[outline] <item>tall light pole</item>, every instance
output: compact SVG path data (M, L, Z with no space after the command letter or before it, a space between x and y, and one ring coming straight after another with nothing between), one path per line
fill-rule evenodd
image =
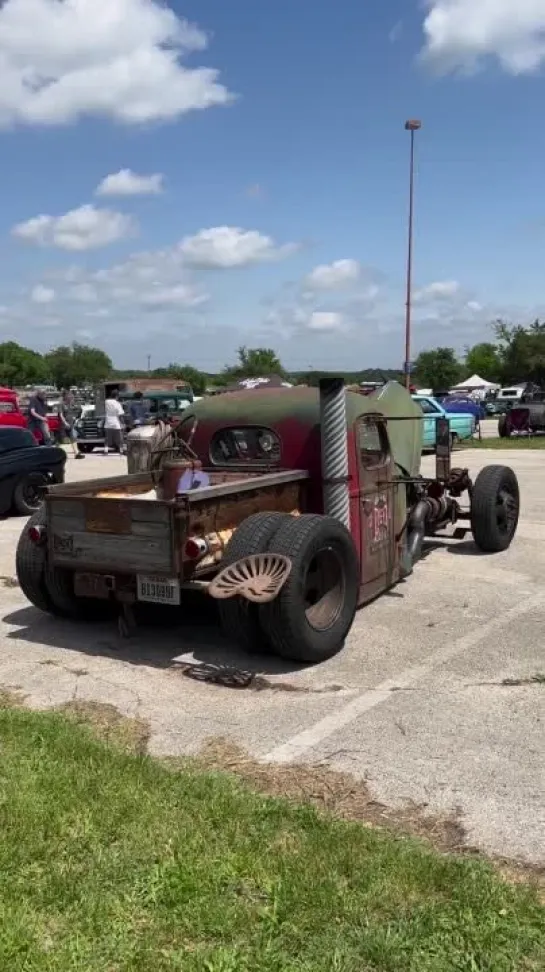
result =
M412 119L405 122L405 130L410 132L410 163L409 186L409 210L408 233L407 269L406 286L406 309L405 332L405 383L408 391L411 384L411 322L412 300L412 277L413 241L414 193L414 152L415 134L422 126L421 120Z

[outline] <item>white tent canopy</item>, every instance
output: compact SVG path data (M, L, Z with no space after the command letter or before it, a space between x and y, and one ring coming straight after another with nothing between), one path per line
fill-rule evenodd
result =
M496 383L490 382L475 374L470 377L466 380L461 382L454 386L452 390L491 390L500 387Z

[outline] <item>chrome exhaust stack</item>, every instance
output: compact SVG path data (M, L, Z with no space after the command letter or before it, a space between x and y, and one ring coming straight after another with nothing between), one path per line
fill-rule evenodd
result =
M350 529L349 476L348 471L348 440L346 410L346 392L343 378L332 377L321 379L319 384L322 474L324 511L326 515L336 518L348 529Z

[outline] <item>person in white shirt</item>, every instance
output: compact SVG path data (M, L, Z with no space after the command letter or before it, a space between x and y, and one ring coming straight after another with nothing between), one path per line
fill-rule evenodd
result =
M123 444L124 410L118 399L118 391L114 389L106 399L105 404L105 446L104 451L106 455L109 448L114 448L122 455L124 451Z

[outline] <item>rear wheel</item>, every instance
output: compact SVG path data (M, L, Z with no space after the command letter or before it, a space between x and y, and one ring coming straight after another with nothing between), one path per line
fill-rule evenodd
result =
M518 481L513 469L499 465L490 465L481 470L474 484L471 499L471 527L475 543L484 552L501 552L510 546L518 525L520 502Z
M287 556L292 560L292 571L275 601L259 607L262 626L267 630L274 650L281 656L299 662L322 662L340 651L353 622L357 606L359 587L359 561L351 535L339 521L330 517L311 515L302 515L280 529L269 546L269 551Z
M92 617L100 614L101 603L77 598L73 589L73 580L70 571L49 567L47 560L47 547L32 542L28 534L29 528L34 526L45 527L46 521L44 509L40 509L32 516L22 532L18 542L16 553L16 574L22 591L30 602L39 609L58 617L75 619L83 615Z
M241 523L228 543L220 565L222 569L245 557L267 552L271 541L278 531L287 521L293 519L287 514L271 512L254 514ZM226 600L217 601L222 629L226 637L239 645L247 652L252 652L269 649L267 636L261 625L258 606L241 597L237 596Z
M499 437L503 438L511 436L511 431L507 415L501 415L498 421L498 433Z
M95 447L93 444L84 443L79 440L76 440L76 444L78 449L81 453L86 454L92 453Z

